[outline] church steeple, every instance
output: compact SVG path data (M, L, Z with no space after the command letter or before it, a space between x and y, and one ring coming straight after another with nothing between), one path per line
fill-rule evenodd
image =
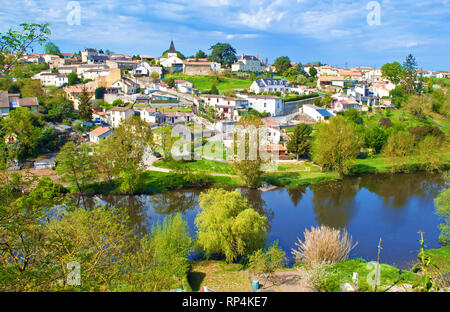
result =
M177 52L174 45L173 41L171 41L170 47L168 52L171 53L177 53Z

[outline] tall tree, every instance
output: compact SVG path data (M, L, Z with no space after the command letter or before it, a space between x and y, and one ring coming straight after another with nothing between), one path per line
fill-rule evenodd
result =
M91 106L89 93L87 91L86 87L83 87L82 92L79 98L79 103L78 107L79 113L81 119L88 122L92 121L92 117L93 113Z
M275 66L277 72L281 74L287 71L291 66L291 62L289 58L290 57L284 56L280 57L278 57L275 61L273 65Z
M298 160L299 158L307 153L310 147L310 136L312 132L312 127L308 125L302 123L297 125L294 129L293 133L289 134L289 140L287 146L288 151L296 154Z
M407 94L413 94L416 92L417 84L416 86L417 76L417 64L416 60L413 55L409 54L406 59L403 65L404 71L404 89Z
M348 122L341 116L335 116L327 123L320 123L312 146L313 156L313 160L324 166L332 169L336 171L341 175L348 174L350 170L353 161L358 156L360 149L360 140L356 129L354 123Z
M14 66L16 66L25 53L33 52L33 44L43 45L48 39L51 32L50 30L49 23L41 24L33 24L21 23L21 30L16 30L10 29L5 33L0 33L0 73L4 74L8 74Z
M218 43L210 47L211 52L210 56L208 58L209 61L216 62L220 63L222 66L229 67L237 60L236 51L230 44L226 43Z
M317 73L317 69L314 67L310 67L309 71L309 75L312 77L316 77Z

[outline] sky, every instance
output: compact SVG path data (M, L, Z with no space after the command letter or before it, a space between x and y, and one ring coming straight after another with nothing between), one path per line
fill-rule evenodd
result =
M271 63L279 56L288 56L292 61L304 63L319 61L333 66L346 67L364 66L379 67L388 62L403 62L408 54L414 54L420 69L450 71L450 0L424 0L420 1L402 0L357 1L289 0L146 0L125 1L113 0L87 0L75 1L53 0L0 0L0 33L16 27L21 23L50 23L52 32L50 39L65 53L76 52L85 48L96 48L131 55L151 55L159 58L163 51L169 49L170 41L174 41L176 49L186 56L193 55L200 49L208 53L211 46L219 42L230 43L239 54L254 55ZM37 47L35 53L43 49Z

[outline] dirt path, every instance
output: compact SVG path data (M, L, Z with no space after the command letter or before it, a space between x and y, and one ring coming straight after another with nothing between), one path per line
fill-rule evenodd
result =
M271 280L267 281L266 285L262 285L262 288L257 291L260 292L315 292L316 290L303 279L300 270L303 268L298 268L300 269L293 270L276 272ZM259 280L260 283L264 283L266 280L266 276L260 276L249 273L250 280Z

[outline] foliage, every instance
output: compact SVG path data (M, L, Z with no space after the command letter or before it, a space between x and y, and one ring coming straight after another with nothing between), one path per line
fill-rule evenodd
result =
M398 85L400 82L402 78L404 73L404 69L402 65L401 64L397 62L392 62L394 63L389 63L385 64L381 67L382 77L385 78L389 79L394 85Z
M351 166L351 162L359 155L360 140L354 124L352 123L346 122L344 118L340 116L336 116L327 123L320 123L312 146L313 160L324 166L337 171L341 175L349 173Z
M106 94L106 88L104 87L99 87L95 89L95 99L104 99L104 95Z
M335 229L322 225L319 227L311 227L311 230L305 229L304 236L304 241L301 241L299 237L297 242L295 243L296 249L292 249L292 253L296 261L297 262L301 262L313 264L333 264L347 259L351 250L355 248L357 243L353 244L352 237L344 230Z
M68 80L68 84L71 86L76 84L80 81L79 80L77 73L73 72L72 72L67 75Z
M78 104L79 115L81 119L88 122L92 121L92 118L93 112L91 107L90 98L86 88L84 87L81 94L79 98L79 106Z
M416 272L420 271L422 274L422 284L419 290L426 292L431 291L434 286L429 272L430 267L435 265L432 262L432 257L426 253L424 241L423 236L423 232L419 232L420 236L419 242L421 246L421 250L415 251L418 255L417 258L418 262L412 267L411 271ZM418 285L415 286L418 287Z
M35 43L42 45L47 41L51 31L48 23L42 24L32 24L22 23L20 30L9 29L6 33L0 33L0 73L8 75L13 67L17 66L18 62L32 47Z
M234 261L240 256L248 255L259 249L264 245L267 233L267 218L256 212L242 196L238 191L228 192L221 189L212 189L208 191L200 194L199 199L200 211L195 220L198 231L197 235L198 241L198 246L205 251L208 256L215 252L224 255L228 263Z
M237 59L236 55L236 51L230 44L226 43L218 43L210 47L211 52L210 56L208 58L209 61L220 63L222 66L227 67L231 67L231 66Z
M287 144L287 148L289 152L296 153L297 159L302 156L308 153L310 146L310 136L312 132L312 127L308 125L302 123L295 126L294 130L289 136L289 140Z
M405 167L408 162L408 158L411 154L413 150L414 146L414 140L412 136L408 132L404 131L400 131L390 135L383 149L383 154L387 156L390 160L392 164L392 171L396 172L405 170Z
M403 81L404 91L405 89L406 94L410 95L416 93L417 89L416 80L417 82L417 63L413 55L409 54L406 59L403 65L404 70Z
M243 160L233 162L232 167L239 176L243 181L245 186L252 188L257 188L261 185L263 172L261 168L262 161L258 159L256 160L245 159Z
M377 154L378 153L379 153L387 141L388 137L388 134L379 126L375 126L373 127L367 128L364 133L364 137L365 145L369 148L373 148Z
M309 75L312 77L316 77L316 76L318 72L316 68L314 67L310 67L309 71Z
M206 58L208 57L206 53L204 51L200 50L196 53L195 57L198 61L198 59Z
M441 233L439 237L440 242L445 245L450 245L450 189L446 189L446 190L440 193L434 200L436 208L436 213L442 218L444 222L440 224Z
M72 142L66 143L58 154L57 159L58 164L56 170L57 174L61 177L61 180L76 188L78 192L82 194L86 186L92 179L96 168L93 166L92 157L90 154L91 150L88 145L84 144L78 147Z
M349 120L355 123L356 124L362 124L363 122L363 120L359 111L356 109L352 107L351 107L344 112L344 117Z
M265 285L268 279L270 279L277 269L281 268L284 264L286 260L285 253L278 245L278 241L276 241L268 248L266 250L260 249L253 254L249 256L249 262L248 266L250 271L257 274L266 274L266 281L262 283Z
M9 138L14 138L12 144L9 140L7 144L10 158L11 159L23 160L28 157L33 156L38 152L39 143L42 135L42 130L44 123L41 119L27 108L23 107L19 107L11 111L6 118L1 120L1 126L6 136L4 139Z
M61 122L67 118L71 118L74 112L73 104L71 100L63 99L59 104L55 103L53 103L47 114L48 119L52 121Z
M54 55L61 56L61 52L58 46L51 42L47 42L44 48L44 52L45 54L49 54Z
M275 61L273 65L275 66L277 72L281 74L286 72L290 67L291 69L291 62L289 58L290 57L284 56L280 57L278 57Z

